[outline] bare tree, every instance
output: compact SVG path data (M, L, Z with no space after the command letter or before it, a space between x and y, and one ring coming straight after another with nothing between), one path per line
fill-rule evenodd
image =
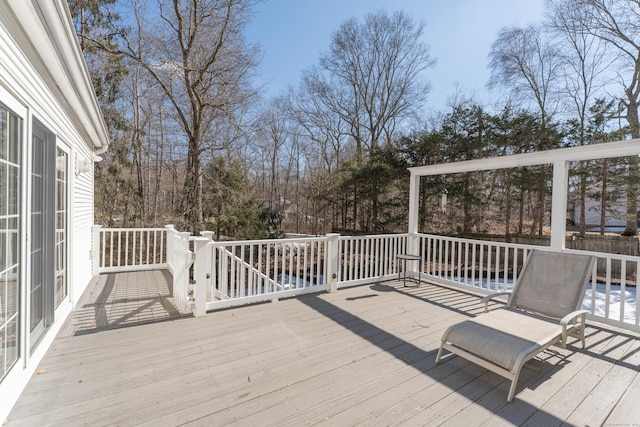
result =
M511 27L502 29L492 47L489 55L491 74L489 87L502 86L512 90L521 102L535 105L540 115L542 130L546 129L557 109L558 103L557 96L557 81L560 74L560 63L557 51L546 41L538 27L532 25L525 28ZM546 178L544 173L539 173L537 181L537 204L532 229L537 228L538 234L542 234L544 221L547 186ZM550 132L548 138L542 131L542 137L538 142L536 149L549 149L555 141Z
M561 64L557 52L544 38L539 28L532 25L525 28L512 27L501 29L497 38L493 44L489 55L491 74L489 84L491 88L500 86L513 90L521 102L533 102L540 114L543 127L557 109L557 98L553 98L557 91L557 86Z
M575 0L576 7L581 11L573 17L576 25L582 32L590 34L602 40L612 49L616 59L616 70L617 80L624 94L621 99L626 109L625 118L629 125L634 138L640 137L640 123L638 109L640 105L640 25L640 2L636 0ZM633 156L629 160L627 191L627 202L626 225L623 235L636 235L638 231L637 204L639 176L637 156Z
M289 142L290 137L289 132L289 126L285 104L285 99L281 97L276 97L266 104L260 113L259 118L260 127L258 133L261 144L265 185L264 185L266 192L264 196L272 210L277 210L280 199L285 196L283 189L284 182L281 181L281 173L287 174L285 166L281 163L282 159L283 149Z
M313 76L314 84L313 93L324 98L323 102L333 113L337 114L345 125L348 134L355 144L357 161L361 161L366 158L367 150L373 152L392 139L404 121L414 116L423 105L429 90L429 85L424 76L424 71L434 64L427 45L422 40L424 24L416 22L403 11L390 15L383 11L367 15L362 23L354 18L345 21L333 35L328 52L321 56L318 67L310 71L306 78ZM357 224L359 199L358 186L353 186L353 222ZM368 201L371 205L373 223L377 223L378 194L373 192Z
M187 160L182 202L184 219L193 232L202 230L204 224L202 198L203 185L202 166L202 153L218 143L214 130L221 123L237 119L235 112L253 100L256 94L250 83L259 55L258 47L247 44L243 36L243 31L250 18L252 9L260 0L157 0L158 13L137 22L137 28L128 33L119 28L121 39L120 46L101 44L102 49L126 56L136 62L153 77L166 97L166 111L181 127L185 139ZM130 0L130 6L135 12L147 8L146 1ZM143 33L144 37L136 36L136 32Z
M424 24L418 24L403 11L390 15L383 11L365 16L364 22L359 22L354 18L345 21L333 35L329 51L320 57L320 66L328 85L334 87L333 93L326 94L335 97L336 93L341 94L341 105L333 105L351 127L351 134L361 151L363 143L373 150L382 143L390 140L398 124L416 112L426 99L429 90L429 86L422 73L434 63L429 53L429 47L422 42Z
M564 99L568 99L567 108L571 112L570 129L570 137L575 145L584 145L595 142L590 135L591 108L595 97L602 89L606 81L606 71L611 65L611 56L607 54L606 43L602 40L584 31L580 23L579 15L586 13L574 0L547 0L547 17L546 24L557 43L563 67L564 87L561 91ZM584 161L579 163L576 173L578 178L580 214L579 225L581 234L586 233L586 203L588 182L590 173L590 161Z

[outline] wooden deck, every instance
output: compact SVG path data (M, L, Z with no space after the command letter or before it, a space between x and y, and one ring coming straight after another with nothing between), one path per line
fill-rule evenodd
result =
M81 298L73 313L64 325L61 335L80 335L114 329L127 327L173 319L183 316L176 307L172 296L169 273L161 270L153 271L137 271L118 273L104 274L94 278Z
M211 313L204 317L174 320L80 335L62 333L55 341L6 422L9 426L82 425L137 425L160 426L188 425L289 426L316 425L341 426L434 425L469 426L482 425L581 426L640 425L640 340L631 334L617 333L592 325L587 330L587 348L582 351L551 349L525 366L513 403L506 404L509 381L455 356L435 367L434 360L443 330L451 324L482 312L478 297L427 284L417 288L404 288L401 282L389 282Z

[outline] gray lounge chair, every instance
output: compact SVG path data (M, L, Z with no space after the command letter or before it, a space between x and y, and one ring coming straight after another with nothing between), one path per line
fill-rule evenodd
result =
M445 331L435 364L440 362L445 349L488 369L512 381L507 400L512 402L522 365L553 344L566 348L567 338L571 336L581 339L583 349L585 345L584 328L587 311L580 310L586 287L592 272L595 260L594 256L580 255L533 250L529 254L512 292L493 294L483 298L486 313L476 317L451 326ZM489 299L502 294L510 294L505 308L487 312Z

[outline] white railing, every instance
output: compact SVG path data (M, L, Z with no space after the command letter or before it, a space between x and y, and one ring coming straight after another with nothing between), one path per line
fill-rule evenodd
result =
M206 309L208 310L256 302L274 300L279 298L326 290L328 286L329 240L325 238L305 238L223 242L209 242L198 249L195 276L206 280ZM201 272L201 267L207 271Z
M419 251L424 261L420 272L426 280L486 294L508 290L516 280L523 262L532 248L545 249L544 247L483 241L420 234L417 235ZM598 261L594 267L594 272L583 303L583 308L590 311L589 318L595 321L640 332L640 312L637 308L640 264L640 257L594 252L567 250L567 252L595 255Z
M171 227L147 229L115 229L96 226L92 237L99 247L94 256L94 273L147 269L168 269L173 275L173 292L181 310L189 308L190 268L194 260L194 254L189 247L191 241L197 248L194 272L196 287L194 292L198 313L205 314L207 310L256 302L386 280L397 277L399 266L397 255L410 253L422 255L424 262L407 265L407 274L414 277L420 274L423 279L485 294L508 290L517 279L520 269L530 250L539 246L484 241L423 234L413 235L406 234L350 237L331 234L324 237L225 242L212 242L211 233L203 232L206 237L189 237L189 233L180 233ZM567 250L571 252L592 254L598 259L590 285L585 295L583 307L589 310L591 320L640 332L640 314L637 289L640 284L640 257L603 253Z
M391 235L359 236L355 237L342 236L338 239L339 245L339 267L337 272L338 280L338 287L342 287L391 279L398 274L397 254L407 253L407 242L408 234L395 234Z
M417 236L419 243L419 252L423 258L423 266L420 272L433 282L452 285L487 293L498 292L510 289L517 277L523 262L531 249L540 247L525 245L501 243L422 234Z
M190 248L190 232L178 232L172 225L166 226L167 234L167 268L172 275L172 293L177 309L185 313L191 308L190 291L190 270L194 260L194 255Z
M189 249L189 233L183 233L176 231L172 225L161 228L103 228L94 224L92 233L93 245L93 274L133 271L167 269L172 275L172 294L178 309L182 311L188 311L190 306L189 295L189 284L190 268L193 261L193 254Z
M146 270L166 268L166 228L103 228L99 226L93 226L92 234L93 244L93 268L94 274L123 271Z

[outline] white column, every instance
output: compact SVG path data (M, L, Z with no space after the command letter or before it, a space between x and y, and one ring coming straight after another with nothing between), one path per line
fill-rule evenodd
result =
M410 178L409 201L408 234L418 234L418 216L419 198L420 176L416 175L412 173Z
M561 251L565 248L566 238L566 219L568 188L568 162L563 160L554 161L553 168L552 203L551 216L551 237L550 246L552 250Z
M419 242L417 236L418 231L419 203L420 176L412 173L410 178L409 201L408 233L409 234L407 244L407 252L413 254L418 254L419 250Z

